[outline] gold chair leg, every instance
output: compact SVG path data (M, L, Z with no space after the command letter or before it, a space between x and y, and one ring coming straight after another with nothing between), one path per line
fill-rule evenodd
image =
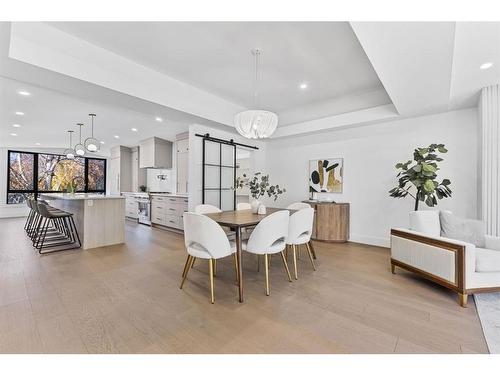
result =
M296 245L292 245L293 254L294 270L294 275L296 280L298 279L297 264L297 256Z
M187 268L185 274L183 275L180 287L181 290L183 286L188 274L190 268L192 268L192 264L194 263L195 257L191 256L190 257L190 261L187 265Z
M289 245L286 245L285 250L285 254L287 261L288 259L288 251Z
M236 278L236 282L237 284L239 283L239 279L238 266L237 254L235 251L233 258L234 258L235 274Z
M309 258L312 265L314 271L316 271L315 262L314 264L313 256L312 252L309 246L309 243L306 243L306 246Z
M215 278L217 275L217 261L215 258L213 261L213 272Z
M310 243L308 243L313 256L313 260L314 259L316 260L317 258L314 247L311 239L309 242Z
M392 274L396 274L396 265L391 263L391 270Z
M194 266L194 259L192 263L191 262L191 267L189 268L193 268Z
M285 255L283 252L280 252L280 254L282 258L285 269L290 283L292 280L289 269Z
M185 277L184 276L186 273L189 266L191 256L188 254L186 261L181 277Z
M465 293L458 293L458 297L460 306L465 308L467 305L468 295Z
M270 295L269 286L269 267L268 254L264 254L265 264L265 268L266 286L266 295L268 296Z
M260 272L260 256L258 255L256 255L257 259L257 272Z
M212 259L209 259L209 267L210 285L211 298L211 302L213 305L215 301L214 294L214 263Z

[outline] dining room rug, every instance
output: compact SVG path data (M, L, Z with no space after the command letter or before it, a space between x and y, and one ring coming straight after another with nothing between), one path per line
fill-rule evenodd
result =
M500 293L480 293L474 294L474 298L479 317L490 354L500 354Z

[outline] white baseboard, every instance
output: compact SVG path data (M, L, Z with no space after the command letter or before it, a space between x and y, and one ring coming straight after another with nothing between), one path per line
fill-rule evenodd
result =
M0 218L6 218L23 217L27 216L28 212L28 208L24 205L3 205L5 206L0 206Z
M388 238L377 237L367 236L355 234L350 234L349 242L352 242L364 244L376 246L390 248L390 239Z

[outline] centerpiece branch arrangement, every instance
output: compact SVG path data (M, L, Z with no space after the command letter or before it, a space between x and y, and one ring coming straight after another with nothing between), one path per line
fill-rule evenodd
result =
M250 192L250 194L254 200L252 203L252 209L256 212L260 203L258 199L266 195L271 198L275 201L279 198L279 196L286 192L286 189L281 187L277 184L278 185L271 185L270 182L269 175L265 175L260 172L256 172L252 178L247 177L247 175L243 173L242 177L238 177L236 181L236 188L242 188L248 185Z
M397 163L395 167L400 172L396 175L399 177L398 186L389 191L390 196L396 198L403 198L409 195L415 200L415 204L414 208L417 212L420 201L424 202L430 207L437 205L437 200L444 198L451 197L452 192L449 186L451 183L449 179L444 179L440 182L437 181L437 171L439 170L438 163L444 160L437 154L448 152L444 144L432 144L427 147L414 149L413 160Z

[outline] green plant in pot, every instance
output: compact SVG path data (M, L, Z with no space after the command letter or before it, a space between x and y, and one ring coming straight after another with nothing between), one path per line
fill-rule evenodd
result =
M66 184L66 191L71 194L73 194L76 192L78 185L78 180L82 180L81 179L80 177L74 177L73 179Z
M452 192L450 188L451 183L449 179L444 179L439 183L437 179L438 163L442 162L443 160L438 153L442 154L448 152L444 144L432 144L426 147L414 149L413 160L397 163L395 167L400 172L397 174L398 180L398 186L389 191L390 196L396 198L403 198L409 195L415 200L415 204L414 208L417 212L420 201L424 202L430 207L437 205L439 199L451 197Z
M256 172L252 178L248 178L245 173L241 178L239 176L236 181L236 188L243 188L244 186L248 186L250 190L251 197L254 199L251 204L253 212L257 212L259 205L260 205L259 198L266 195L276 201L280 195L286 192L286 188L282 188L278 185L271 185L269 181L269 175L264 175L260 172Z

